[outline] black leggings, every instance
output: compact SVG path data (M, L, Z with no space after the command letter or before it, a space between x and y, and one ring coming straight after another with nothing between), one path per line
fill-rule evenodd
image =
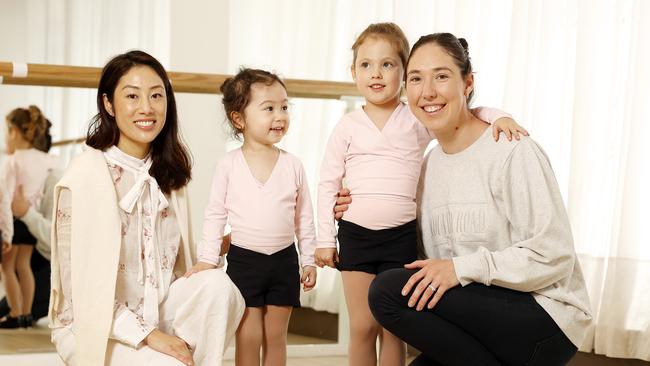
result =
M476 365L564 365L573 357L577 350L552 319L530 294L498 287L473 283L465 287L459 286L447 291L433 309L417 311L407 305L409 296L401 296L401 290L415 270L393 269L379 274L371 285L369 293L369 304L374 317L383 327L423 353L410 365L414 366L429 365L461 366Z

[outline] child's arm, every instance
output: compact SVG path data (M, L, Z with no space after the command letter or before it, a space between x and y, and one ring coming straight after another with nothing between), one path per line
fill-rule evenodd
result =
M3 244L3 246L10 250L13 236L13 217L11 209L11 203L16 179L11 157L7 157L0 168L0 230L2 233L1 241L7 245Z
M220 253L220 256L224 256L225 255L229 252L231 241L231 235L229 232L227 235L223 236L222 241Z
M493 134L495 141L498 141L500 132L504 132L509 141L514 136L519 141L521 132L525 137L529 135L528 131L514 121L511 115L498 109L487 107L479 107L471 109L472 114L478 118L487 122L493 125Z
M338 261L336 251L336 229L332 211L335 204L338 193L342 187L342 181L345 175L345 157L349 144L350 139L346 127L345 120L342 120L335 128L330 137L326 148L321 167L318 191L317 216L318 218L318 233L317 248L315 254L315 260L317 265L321 267L324 265L334 267L334 262Z
M310 196L307 178L303 167L301 163L297 161L300 186L297 197L294 223L300 251L301 263L303 270L301 277L304 291L309 291L316 285L316 275L314 259L314 254L316 246L316 240L313 213L313 208Z
M316 239L313 215L313 209L306 175L302 165L299 161L295 161L298 165L297 169L299 176L298 180L300 184L296 202L296 207L294 221L296 237L297 237L300 251L301 261L302 267L309 266L315 266L314 259L314 253L316 246Z
M301 277L301 283L303 283L303 290L306 292L311 290L315 287L317 275L316 267L312 266L305 266L304 268L303 266L303 271Z
M222 264L222 259L221 255L223 240L224 229L227 221L227 212L225 206L227 191L228 180L231 163L228 155L218 163L214 174L208 203L206 207L204 216L201 242L199 260L191 269L186 272L184 276L188 277L195 273L208 269L219 268Z

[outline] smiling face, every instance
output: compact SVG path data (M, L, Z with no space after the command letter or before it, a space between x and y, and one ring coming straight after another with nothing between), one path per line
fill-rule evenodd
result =
M243 130L244 143L248 144L271 145L280 142L283 137L288 131L290 121L288 109L288 98L286 90L280 83L274 82L270 85L259 82L251 85L250 90L250 98L248 103L244 109L243 113L233 112L232 119L233 123L238 129Z
M152 142L162 130L165 124L167 109L167 99L163 81L153 69L147 66L134 66L119 79L111 102L107 95L103 95L104 105L108 113L115 118L120 134L119 141L117 147L124 152L135 157L142 158L148 153Z
M403 72L403 65L397 52L391 44L386 40L376 37L369 37L360 45L357 51L356 61L352 68L352 75L358 90L361 93L368 103L378 106L391 105L397 102L399 98L399 94Z
M435 43L427 43L415 50L411 57L407 68L406 89L409 107L413 113L428 129L437 133L449 131L456 128L460 122L460 118L467 112L468 108L466 99L473 86L473 78L472 73L464 77L453 59L446 50Z

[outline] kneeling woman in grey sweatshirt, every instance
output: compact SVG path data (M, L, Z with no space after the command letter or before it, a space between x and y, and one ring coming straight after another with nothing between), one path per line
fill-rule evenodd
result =
M563 365L571 359L582 342L592 319L583 276L575 254L569 222L552 168L543 150L531 139L492 141L489 125L471 114L468 107L474 81L466 42L446 32L422 37L413 47L406 70L406 89L410 108L422 123L438 137L439 145L428 154L423 165L418 196L418 216L422 242L427 258L377 276L370 289L369 302L374 315L381 325L423 353L410 365Z

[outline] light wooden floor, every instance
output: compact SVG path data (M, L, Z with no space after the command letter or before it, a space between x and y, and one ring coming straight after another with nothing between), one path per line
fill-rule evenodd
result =
M38 353L55 352L54 347L50 341L50 331L45 317L33 327L28 329L0 329L0 354L27 353Z
M64 366L56 354L51 353L47 354L38 354L6 355L0 355L0 365L23 366ZM312 366L343 366L348 365L347 357L320 357L318 358L293 358L288 360L287 366L303 366L307 365ZM234 361L225 361L222 366L234 366Z
M50 333L44 318L34 327L29 329L9 330L0 330L0 365L23 366L64 366L54 352L54 348L50 341ZM650 366L650 362L635 360L611 359L602 356L580 353L567 365L572 366ZM312 357L308 358L290 358L286 366L341 366L348 365L347 357ZM289 344L315 344L332 342L321 339L289 334ZM234 366L234 361L225 361L222 366Z
M343 366L348 365L347 357L320 357L318 358L292 358L287 360L287 366ZM222 366L233 366L235 365L234 361L224 361Z
M28 329L0 329L0 354L31 353L40 353L55 352L54 347L50 341L50 332L45 317L33 327ZM306 344L319 344L332 343L332 341L311 337L293 334L289 334L288 339L289 344L297 345Z
M0 365L25 366L31 365L48 366L62 366L62 363L54 353L54 348L50 342L49 337L49 330L44 322L40 321L35 327L29 329L11 330L0 330ZM315 366L340 366L347 365L348 361L347 357L312 357L310 358L290 358L287 362L287 366L302 366L306 365ZM320 339L292 334L289 334L289 344L311 344L326 343L331 342ZM234 361L224 361L223 366L234 366Z

